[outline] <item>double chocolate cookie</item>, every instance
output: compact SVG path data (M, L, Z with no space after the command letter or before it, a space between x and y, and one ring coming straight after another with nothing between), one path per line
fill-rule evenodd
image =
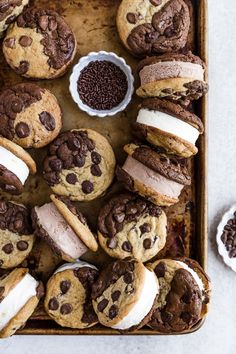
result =
M59 267L47 283L46 296L44 304L45 305L45 309L49 316L53 319L60 325L64 327L83 329L88 328L94 325L98 322L97 316L94 311L92 304L91 295L92 286L98 277L98 271L96 267L87 263L79 261L80 262L65 264Z
M138 115L136 123L134 123L134 132L137 137L147 141L153 145L164 149L167 153L177 155L183 157L190 157L198 152L198 150L195 144L200 134L203 134L204 130L203 124L199 117L185 109L180 105L164 99L154 98L146 98L142 103Z
M3 52L7 62L18 74L29 78L48 79L58 77L64 74L73 60L76 50L76 39L71 29L61 16L58 15L55 11L30 7L25 10L17 19L15 23L9 27L8 31L3 43Z
M190 24L190 16L189 9L184 0L145 0L141 1L137 0L123 0L119 8L117 16L117 25L120 37L123 43L130 52L136 56L144 57L148 55L177 51L185 46L187 41Z
M164 206L169 206L178 202L178 199L181 192L185 185L191 185L191 179L184 161L174 157L167 156L166 154L158 152L145 145L127 144L123 149L129 154L122 168L117 166L116 174L119 181L123 182L124 186L129 190L138 193L152 202L157 205Z
M31 83L22 83L11 87L3 91L0 96L0 135L8 139L13 141L23 147L28 148L32 147L36 148L40 148L46 145L56 138L60 131L62 123L61 120L61 110L56 98L51 92L36 85Z
M0 268L5 268L3 269L12 268L18 266L28 255L33 247L34 239L29 210L25 206L21 204L17 204L13 202L9 202L2 199L0 201Z
M1 0L0 3L0 37L2 37L4 33L4 32L12 22L14 22L17 17L23 10L26 5L28 5L29 1L30 0Z
M158 282L153 271L145 267L142 263L131 261L116 261L106 267L100 274L98 280L94 283L92 291L93 306L99 321L103 325L121 331L134 330L142 327L148 322L152 314L156 298L158 294L159 290Z
M154 57L150 57L142 60L138 66L138 70L141 84L137 91L137 95L143 97L153 97L166 98L174 100L186 99L191 100L197 100L208 92L208 85L205 80L205 70L206 68L204 62L198 57L190 52L186 54L172 53Z
M205 316L208 310L208 306L210 299L210 281L204 271L196 261L186 258L181 259L167 259L159 260L151 265L159 281L160 289L159 296L156 307L149 325L155 330L164 333L182 332L183 331L189 330L201 319Z
M115 161L115 157L112 148L106 138L94 131L89 129L81 129L77 130L72 130L61 134L49 147L48 155L44 161L44 167L43 176L52 189L54 193L61 195L70 197L71 200L84 201L92 200L103 194L110 185L114 177Z
M136 195L126 193L114 197L104 206L99 215L98 222L98 236L100 244L105 251L112 257L123 259L129 257L141 262L145 262L154 257L165 245L167 233L167 219L163 210L159 207L143 199Z

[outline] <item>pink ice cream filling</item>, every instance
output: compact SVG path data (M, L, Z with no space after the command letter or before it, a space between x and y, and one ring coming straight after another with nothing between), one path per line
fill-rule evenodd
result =
M203 67L199 64L192 63L188 62L174 61L159 62L151 65L146 66L140 71L139 76L140 74L141 85L143 85L160 80L168 79L173 78L191 78L189 79L204 81L204 71Z
M39 207L35 208L39 222L39 223L48 234L53 241L60 250L65 254L74 259L78 258L85 253L89 249L85 245L76 234L63 217L59 212L56 207L53 203L49 203Z
M184 186L183 185L169 179L154 171L138 161L130 156L128 156L123 166L123 170L124 170L134 179L140 182L146 186L150 188L156 192L169 197L177 199L179 196Z

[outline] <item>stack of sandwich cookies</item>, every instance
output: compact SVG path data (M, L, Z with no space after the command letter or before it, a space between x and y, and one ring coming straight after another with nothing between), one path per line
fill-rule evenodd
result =
M57 254L67 261L72 262L74 261L85 253L90 249L94 252L97 252L98 245L95 238L88 227L85 217L81 214L76 206L66 197L61 197L51 196L52 202L39 207L34 207L32 214L32 218L35 235L45 240Z
M34 237L31 225L30 214L29 210L22 204L18 204L14 202L9 202L4 200L0 200L0 268L6 269L15 267L22 263L31 251L34 243Z
M205 80L205 69L206 71L205 63L198 57L189 52L188 54L171 53L153 57L146 58L139 63L138 69L140 80L140 86L137 91L137 95L141 97L153 97L166 98L174 100L186 99L193 100L197 100L208 92L208 85Z
M44 167L43 176L52 189L56 194L70 197L71 200L84 201L90 201L102 195L110 185L114 176L115 162L115 156L111 146L105 137L94 131L89 129L80 129L78 130L72 130L61 134L49 147L48 155L44 161Z
M98 269L94 266L85 262L78 261L80 262L65 264L59 267L47 283L46 297L44 302L46 313L60 325L64 327L84 329L82 328L88 328L98 323L97 315L95 313L92 305L91 294L92 286L97 279L98 275Z
M152 314L159 288L158 282L153 272L147 268L142 263L131 261L120 261L122 260L109 264L100 274L98 280L94 283L92 291L93 306L99 321L103 325L121 331L130 331L138 329L145 325L150 319Z
M44 79L49 79L58 77L64 74L72 62L76 52L76 39L71 29L61 16L54 11L41 9L30 7L25 10L17 19L15 23L9 27L3 43L3 52L6 60L13 70L20 75L31 78Z
M12 335L20 328L21 328L32 314L39 302L40 298L44 295L44 291L42 283L35 280L28 272L28 268L17 268L14 270L4 278L0 279L0 338L8 337Z
M158 153L149 147L144 145L128 144L124 148L128 155L127 159L122 167L117 167L116 174L119 181L121 181L128 190L138 193L152 202L157 205L164 206L169 206L178 202L181 192L185 185L188 186L191 184L191 178L185 165L182 160L179 160L174 157L168 157L167 155Z
M62 123L61 120L61 110L56 98L51 92L32 83L21 83L4 90L3 91L0 96L0 134L4 137L18 144L24 148L28 148L32 147L36 148L40 148L46 145L56 138L60 131Z
M190 25L190 15L188 7L184 0L145 0L140 2L139 0L123 0L119 8L117 15L117 26L120 37L123 43L130 52L136 56L144 57L150 55L180 50L181 48L185 47L188 37Z
M179 332L189 330L200 320L205 316L208 311L208 306L210 299L210 280L197 262L190 259L185 258L181 259L167 259L159 260L151 265L159 281L160 288L159 292L159 296L156 306L156 308L148 325L153 329L165 333Z
M167 153L181 156L186 158L196 154L198 150L195 144L200 134L203 134L204 128L202 121L193 113L185 109L180 105L168 100L156 98L146 98L142 103L138 115L136 123L134 124L135 134L140 138L146 140L153 145L163 148Z
M0 37L2 37L4 33L4 32L8 27L17 17L23 10L26 5L28 5L29 1L30 0L9 0L5 1L1 1L0 8Z
M30 173L35 175L36 171L36 165L34 161L28 153L19 146L7 139L0 137L0 189L1 189L12 194L21 194L23 191L24 185Z
M125 193L125 194L118 195L109 200L100 212L98 220L98 236L99 242L103 249L112 257L123 259L129 257L141 262L146 262L155 256L165 245L167 233L167 218L163 210L159 207L145 200L134 194Z

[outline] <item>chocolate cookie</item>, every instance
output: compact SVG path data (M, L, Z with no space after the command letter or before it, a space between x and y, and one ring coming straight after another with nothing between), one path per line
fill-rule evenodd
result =
M183 157L190 157L198 152L198 150L195 144L200 134L204 132L203 122L194 114L185 109L180 105L167 100L156 98L147 98L142 103L138 115L136 123L134 123L134 132L137 137L147 141L153 145L164 149L168 153Z
M187 41L190 24L190 16L189 9L184 0L145 0L140 2L139 0L123 0L119 8L117 15L117 25L120 37L123 43L126 47L133 55L143 57L150 55L161 53L165 53L179 50L185 46Z
M31 78L44 79L49 79L58 77L64 74L73 60L76 50L76 39L71 29L62 17L58 15L55 11L30 7L25 10L17 19L13 25L9 27L8 31L3 43L3 52L6 60L13 70L20 75Z
M31 223L30 214L29 210L22 204L17 204L13 202L9 202L2 199L0 201L0 268L6 269L15 267L22 263L23 261L28 255L33 247L34 239Z
M146 262L155 256L165 245L167 232L167 219L163 210L159 207L143 199L136 195L125 193L114 197L104 206L100 212L98 220L98 236L100 244L105 251L112 257L123 259L129 257L141 262Z
M64 327L83 329L93 326L98 322L97 316L93 309L91 297L91 291L93 283L98 279L98 271L96 267L85 262L80 261L75 263L68 263L63 265L59 268L57 270L49 280L47 284L46 296L44 304L45 305L45 309L49 316L59 324Z
M97 251L98 245L95 238L88 227L86 219L75 205L66 197L57 197L53 195L51 197L52 202L39 207L35 207L32 212L33 227L35 231L35 235L45 240L57 254L67 261L74 261L84 254L90 248L93 252Z
M13 194L20 194L23 192L24 184L30 173L35 175L36 171L36 165L34 161L28 153L19 146L9 140L5 138L0 137L0 189L6 192Z
M147 58L140 62L138 69L141 84L137 91L137 95L143 97L153 97L166 98L174 100L180 100L184 99L193 100L197 100L208 92L208 85L205 80L205 63L198 57L190 52L186 54L172 53L154 57Z
M140 328L146 324L150 319L159 289L158 283L153 272L147 268L141 263L133 261L123 261L119 260L109 264L100 274L98 280L94 283L92 291L93 306L99 321L103 325L121 331L130 331Z
M167 259L159 260L150 265L154 271L159 281L160 286L159 297L151 320L149 323L150 327L155 330L162 333L169 333L186 331L191 329L201 319L205 316L208 310L208 306L210 299L210 280L197 262L186 258L181 259Z
M78 130L72 130L61 134L49 147L48 155L44 161L44 167L43 176L52 189L54 193L65 196L69 196L71 200L86 201L92 200L102 195L110 185L114 177L115 159L114 152L105 137L94 131L89 129L80 129Z
M36 85L31 83L22 83L11 87L3 91L0 96L0 134L4 137L15 142L24 148L28 148L32 147L36 148L40 148L46 145L56 138L60 131L62 123L61 120L61 110L56 98L51 92Z
M12 22L14 22L17 17L23 10L26 5L28 5L29 1L30 0L1 0L0 3L0 37L2 37L4 33L4 32Z
M20 328L25 324L28 319L32 314L36 308L39 302L40 298L44 295L44 291L43 284L35 280L29 273L27 268L17 268L0 280L0 338L4 338L8 337L12 335Z
M165 154L154 150L149 147L144 145L129 144L125 145L124 150L129 154L122 168L121 167L117 167L116 173L118 180L122 182L127 189L138 193L152 202L157 205L164 206L169 206L178 202L178 198L185 185L191 185L191 178L185 165L185 161L174 157L169 157Z

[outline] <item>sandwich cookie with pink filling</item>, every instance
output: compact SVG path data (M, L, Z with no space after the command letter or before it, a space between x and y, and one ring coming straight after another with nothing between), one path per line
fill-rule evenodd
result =
M116 174L119 181L123 183L128 190L135 192L146 198L157 205L164 206L169 206L178 202L181 192L185 185L187 186L191 185L191 178L184 161L173 157L169 157L165 154L157 152L149 147L144 145L129 144L124 146L124 150L128 153L127 159L122 167L117 167Z
M33 227L35 231L35 235L40 237L45 240L58 255L62 257L62 259L71 262L76 260L90 249L95 252L97 251L98 245L94 236L88 227L86 219L74 204L66 197L54 196L53 194L51 197L52 202L39 207L34 207L32 214Z

